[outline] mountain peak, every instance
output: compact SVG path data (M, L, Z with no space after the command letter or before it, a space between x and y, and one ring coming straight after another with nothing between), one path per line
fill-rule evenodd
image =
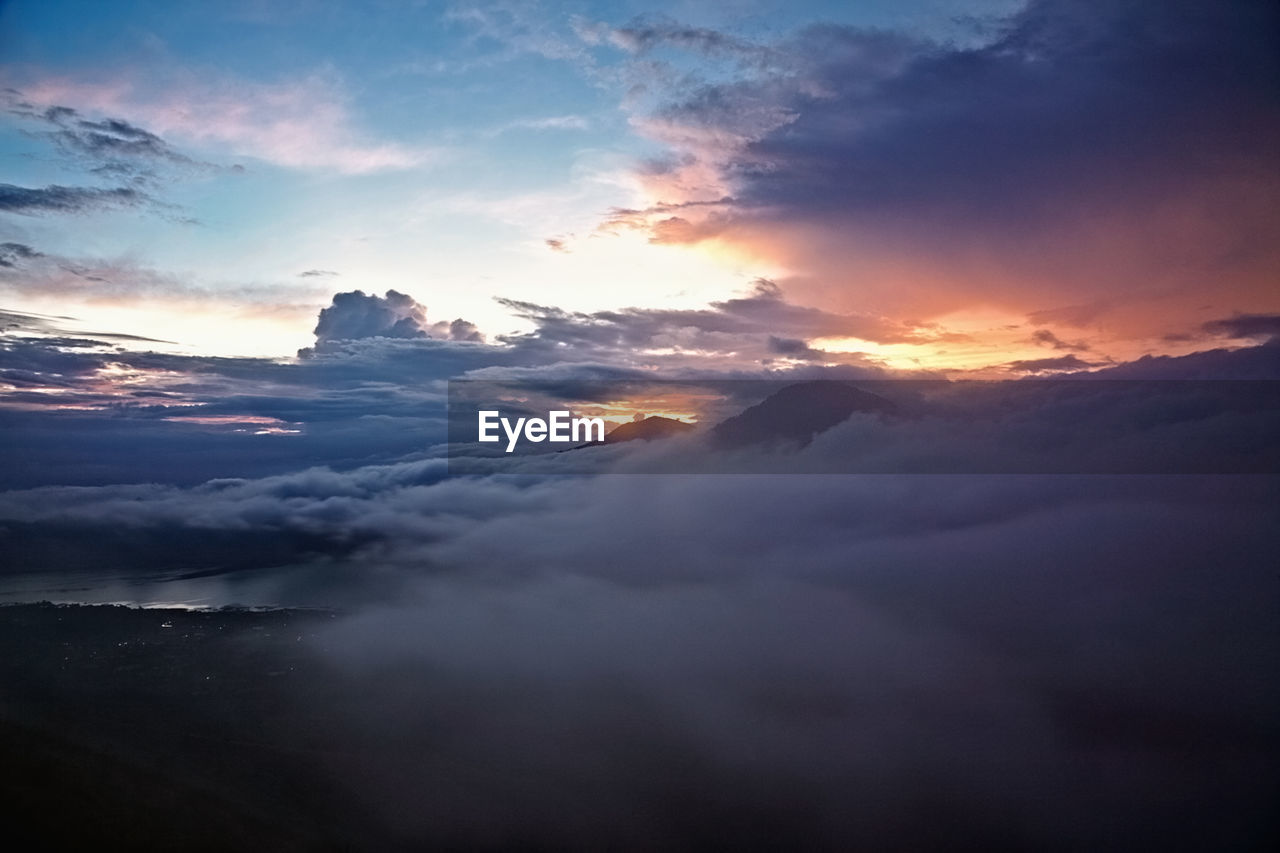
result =
M606 435L604 443L608 444L636 440L649 440L667 438L694 430L694 425L677 419L660 416L649 416L619 425Z
M756 444L794 443L804 446L811 442L814 436L844 421L857 412L888 414L896 412L897 406L886 398L863 390L847 382L836 380L813 380L784 387L757 404L715 426L711 431L714 443L722 447L738 447Z

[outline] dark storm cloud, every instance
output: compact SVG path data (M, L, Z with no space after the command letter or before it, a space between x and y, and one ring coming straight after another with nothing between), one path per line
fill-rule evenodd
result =
M870 310L896 319L941 317L979 302L1030 315L1034 323L1091 325L1105 314L1111 335L1153 338L1203 321L1202 306L1215 299L1214 311L1272 312L1280 219L1273 201L1280 182L1273 151L1280 149L1280 63L1275 34L1280 27L1276 4L1246 0L1207 4L1186 0L1036 0L1003 22L986 43L976 47L929 43L890 34L832 26L811 27L775 44L790 60L784 69L692 87L684 80L659 88L661 105L635 118L636 127L669 148L669 157L638 171L652 195L671 205L694 202L707 206L665 214L657 208L613 218L605 227L641 227L659 242L690 243L713 238L794 271L783 283L790 294L834 310Z
M747 205L781 205L789 215L817 215L830 209L844 213L860 207L910 209L926 204L952 205L955 211L1017 225L1019 216L1051 216L1059 203L1081 196L1072 189L1081 181L1092 190L1155 179L1177 163L1220 146L1259 163L1269 163L1280 126L1276 97L1280 71L1275 48L1275 6L1250 0L1217 4L1040 0L1011 19L1003 36L987 47L971 50L922 49L901 72L878 80L867 70L865 57L880 35L828 28L801 35L799 45L813 40L813 85L821 95L794 94L784 105L796 118L748 146L740 167L740 200ZM696 122L711 121L756 93L732 86L710 89L672 110Z
M136 207L154 201L145 192L129 187L99 188L50 185L43 188L30 188L7 184L0 184L0 211L25 214L56 213L84 213L96 210L125 207Z

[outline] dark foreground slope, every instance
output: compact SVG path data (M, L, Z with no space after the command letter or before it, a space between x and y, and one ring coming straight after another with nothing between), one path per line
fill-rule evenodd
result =
M146 610L107 606L88 607L37 604L0 607L0 802L4 804L6 837L27 841L19 849L242 850L342 850L346 842L372 836L350 807L315 770L328 744L322 734L324 711L299 702L323 682L298 639L326 614L289 612Z
M334 666L340 616L318 612L180 611L43 605L0 606L0 817L12 849L243 850L883 850L1274 849L1277 736L1265 690L1247 715L1227 705L1194 713L1146 696L1141 668L1131 672L1133 685L1038 688L1037 728L1009 733L987 728L993 720L965 701L911 711L909 739L966 756L979 771L969 786L946 784L921 748L885 753L865 742L859 754L884 763L841 783L851 764L843 758L813 766L738 762L693 740L624 680L584 672L584 688L564 694L563 680L523 678L369 657ZM765 718L803 719L829 744L878 732L874 704L852 705L818 681L763 678L747 700ZM1023 795L1030 772L1091 779L1088 790L1064 783L1059 803ZM714 732L748 740L771 730L730 718ZM675 687L682 710L700 700L697 687ZM993 687L958 673L960 695ZM901 683L915 691L919 673L911 670ZM377 631L405 631L404 623L377 624ZM1246 662L1246 672L1262 676L1263 666ZM798 741L779 742L789 756ZM1040 761L1016 751L1043 751Z

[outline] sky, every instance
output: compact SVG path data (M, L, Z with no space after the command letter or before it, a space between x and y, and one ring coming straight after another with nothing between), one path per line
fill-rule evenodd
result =
M297 646L327 677L297 690L232 656L271 708L319 697L331 741L313 766L341 808L370 817L396 844L467 849L782 849L1019 849L1272 849L1280 713L1276 509L1280 502L1280 7L1250 0L912 0L857 2L86 2L0 0L0 601L327 608L332 623ZM553 401L620 422L648 413L698 421L690 436L546 454L460 475L450 464L449 383L506 389L511 408ZM795 445L716 447L703 428L802 382L762 427L793 429L851 387L886 398Z
M872 360L894 369L968 370L1075 355L1071 368L1202 349L1212 323L1277 312L1277 69L1268 4L917 1L905 3L221 3L5 3L0 6L0 74L6 103L0 127L0 236L6 245L0 292L9 311L74 318L76 330L144 335L186 354L287 358L311 343L317 313L336 292L405 293L427 308L431 324L464 319L488 339L534 330L547 311L697 310L754 293L762 279L787 303L845 318L796 337L826 362ZM676 330L650 353L691 352ZM761 360L721 346L746 366Z

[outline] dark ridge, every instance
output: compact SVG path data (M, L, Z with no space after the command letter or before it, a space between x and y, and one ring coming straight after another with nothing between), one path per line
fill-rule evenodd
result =
M676 419L659 416L650 416L642 419L622 424L609 432L604 441L607 444L637 440L651 440L668 438L673 436L687 433L695 429L694 425Z
M787 386L753 406L715 426L710 433L714 445L725 448L759 445L796 444L804 447L817 435L844 421L856 413L893 414L898 407L886 398L860 389L848 383L834 380L817 380Z

